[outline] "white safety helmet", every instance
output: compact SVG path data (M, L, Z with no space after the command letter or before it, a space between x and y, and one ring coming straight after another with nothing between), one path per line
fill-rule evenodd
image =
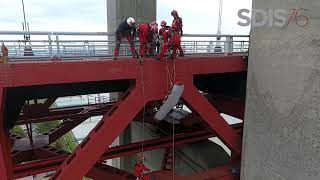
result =
M130 26L134 26L135 22L135 19L131 17L130 16L127 20L127 24Z

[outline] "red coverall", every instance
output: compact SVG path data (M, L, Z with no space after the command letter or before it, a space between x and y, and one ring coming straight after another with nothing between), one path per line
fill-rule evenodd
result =
M151 51L151 49L147 47L147 45L152 43L153 34L151 30L151 26L149 24L145 23L144 24L140 24L138 31L138 35L140 43L140 53L141 57L145 57L145 53L147 49L149 54Z
M179 33L173 31L162 29L160 31L163 38L163 44L160 53L156 58L159 60L162 58L167 51L169 47L171 47L173 48L173 52L171 56L172 60L175 56L176 58L176 52L179 47L181 43L180 37ZM169 42L169 38L170 36L170 40Z
M143 163L139 163L135 164L134 176L135 175L138 179L139 177L139 180L149 180L149 176L147 175L143 175L143 172L146 171L150 171L150 169L146 167Z
M179 34L181 36L183 35L183 31L182 28L183 24L182 23L182 18L180 17L178 17L174 19L172 23L172 26L170 27L175 27L173 26L177 27L177 30L176 30ZM183 50L181 46L181 43L178 47L180 54L180 56L184 56Z

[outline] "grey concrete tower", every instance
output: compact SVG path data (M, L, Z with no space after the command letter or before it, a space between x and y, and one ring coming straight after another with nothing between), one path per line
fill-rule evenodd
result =
M121 21L129 17L133 17L136 19L137 23L146 22L150 22L156 20L157 8L157 1L155 0L107 0L107 12L108 28L108 32L114 32Z
M269 27L252 27L251 34L249 55L246 108L244 128L241 180L320 180L320 174L320 102L320 10L320 0L253 0L253 9L287 9L289 18L294 9L305 8L297 13L297 18L292 18L288 25L280 28L275 26Z

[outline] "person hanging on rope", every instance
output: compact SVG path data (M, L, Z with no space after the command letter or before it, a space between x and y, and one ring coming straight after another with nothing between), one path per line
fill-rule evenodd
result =
M120 46L122 39L126 37L130 45L132 55L134 58L137 57L136 49L135 48L134 43L134 39L136 32L135 22L134 18L130 17L121 22L116 31L116 46L114 50L114 60L116 60L118 58Z
M135 165L134 174L136 178L136 180L149 180L149 175L150 169L143 164L144 158L143 156L137 159L137 161Z
M182 31L183 22L181 17L179 17L178 12L176 10L172 10L171 13L171 15L174 19L172 23L171 27L175 26L177 27L176 30L178 34L179 32L180 37L183 36L183 29ZM180 57L184 56L184 53L182 48L180 44L178 48L180 53L179 56L182 56Z
M8 49L5 45L3 41L2 44L1 48L2 56L0 56L0 63L7 63L8 53Z
M142 24L141 24L137 27L137 31L140 43L140 55L141 57L145 57L145 54L147 50L149 56L150 56L154 55L154 51L155 45L154 35L158 33L158 28L156 24L152 24L144 23Z
M164 21L163 20L162 25L163 26L160 30L159 33L161 36L163 40L163 41L161 49L160 54L157 55L156 58L158 61L161 60L161 59L169 49L172 49L172 53L170 57L172 59L174 59L176 56L176 52L179 48L180 45L181 47L181 42L180 35L177 31L178 28L175 23L172 27L167 27L165 24L167 23Z

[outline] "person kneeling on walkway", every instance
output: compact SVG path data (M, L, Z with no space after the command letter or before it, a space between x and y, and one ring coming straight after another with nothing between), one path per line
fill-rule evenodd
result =
M157 25L153 24L143 23L138 26L137 31L140 43L140 55L141 57L145 57L146 52L147 52L149 56L155 55L154 54L155 45L154 34L158 34L158 29Z

